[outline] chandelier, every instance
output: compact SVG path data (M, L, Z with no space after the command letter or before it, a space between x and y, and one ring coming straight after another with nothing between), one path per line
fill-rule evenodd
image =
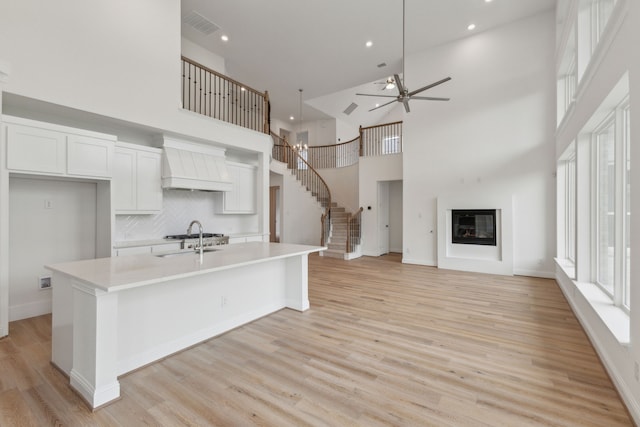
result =
M303 89L299 89L299 123L297 135L301 135L302 123L302 93ZM309 148L307 143L303 143L300 137L297 143L293 145L294 150L298 151L300 152L305 151Z

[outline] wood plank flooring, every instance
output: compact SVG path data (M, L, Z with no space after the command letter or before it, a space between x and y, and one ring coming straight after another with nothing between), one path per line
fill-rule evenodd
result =
M140 425L301 426L629 426L633 424L589 342L553 280L462 273L401 264L399 255L345 261L312 255L310 259L309 289L311 309L303 313L285 309L120 378L122 399L93 413L69 388L67 379L50 365L50 315L10 323L10 337L0 340L0 426L136 426Z

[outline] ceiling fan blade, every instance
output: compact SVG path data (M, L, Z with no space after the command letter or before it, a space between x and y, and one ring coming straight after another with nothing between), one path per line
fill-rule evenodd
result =
M397 101L398 100L394 100L378 106L372 109L368 110L370 112L375 110L386 106L392 103Z
M413 91L407 95L412 96L421 92L439 85L448 81L451 80L451 77L448 77L421 88Z
M414 96L410 98L412 99L421 100L440 101L448 101L451 99L449 98L431 97L424 97L418 96Z
M381 97L396 98L398 97L395 95L388 95L374 94L370 94L356 93L356 95L363 96Z
M394 78L395 80L396 86L398 89L400 95L404 94L405 88L398 74L394 74Z
M405 110L408 114L410 111L409 102L409 98L405 97L406 98L403 98L401 102L403 103Z

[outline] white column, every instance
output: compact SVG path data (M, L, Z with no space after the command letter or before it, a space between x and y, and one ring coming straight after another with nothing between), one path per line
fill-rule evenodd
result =
M0 337L8 335L9 303L8 299L9 293L9 234L9 177L5 165L6 146L5 133L2 118L2 93L4 89L4 84L8 81L10 65L0 59Z
M118 339L117 335L118 317L118 294L105 292L79 283L73 283L73 365L70 376L70 384L94 409L120 397L120 387L117 377L117 365Z
M304 254L299 256L293 256L285 259L286 267L286 285L285 289L286 295L286 303L287 307L298 311L304 311L309 308L308 289L308 255Z

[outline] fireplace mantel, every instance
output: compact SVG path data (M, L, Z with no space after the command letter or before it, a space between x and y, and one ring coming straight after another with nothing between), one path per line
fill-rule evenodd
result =
M437 198L437 220L438 268L505 275L513 275L513 197L493 194L489 192L478 192L443 196ZM496 209L496 222L495 226L496 238L496 245L476 245L452 243L452 210L492 210Z

